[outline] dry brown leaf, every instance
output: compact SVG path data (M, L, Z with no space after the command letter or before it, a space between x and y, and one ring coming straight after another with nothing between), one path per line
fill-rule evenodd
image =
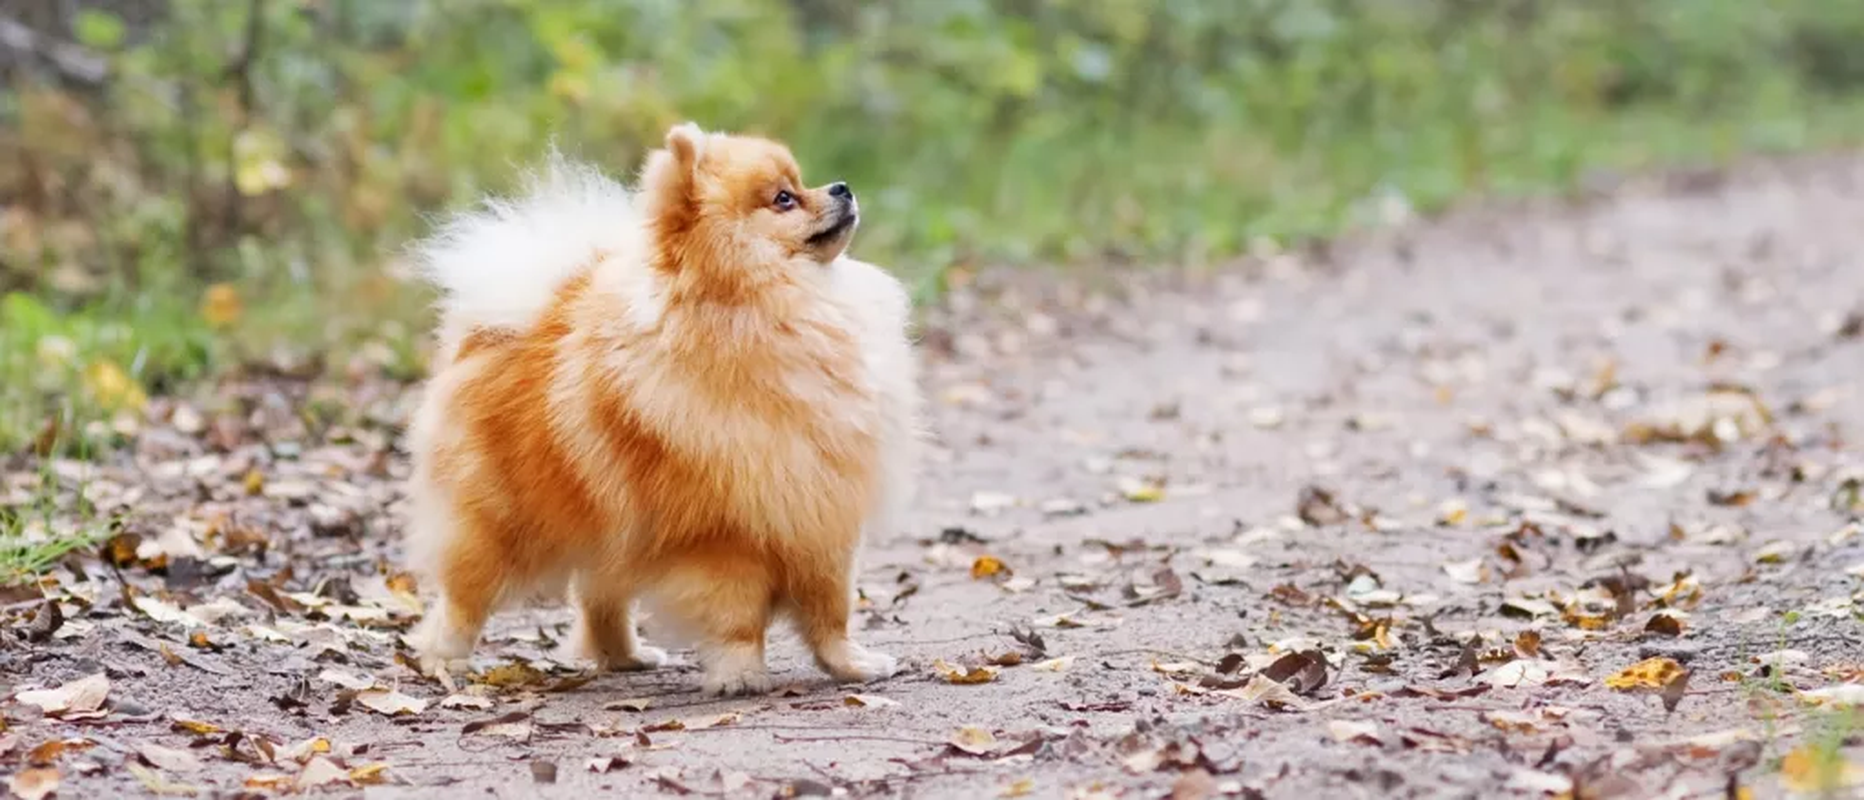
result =
M59 788L61 777L59 770L52 767L41 767L21 770L10 777L8 781L8 787L11 793L21 800L41 800L51 795Z
M898 701L877 695L859 694L853 694L844 698L844 704L855 707L878 708L894 707L900 705Z
M1538 659L1540 656L1542 636L1538 631L1526 630L1518 633L1514 641L1514 647L1517 657L1528 659Z
M152 767L175 773L186 773L198 770L203 766L197 757L187 751L170 748L151 742L140 745L137 751L139 756Z
M1680 637L1683 632L1683 624L1681 619L1672 613L1657 613L1652 616L1644 627L1644 632L1669 637Z
M951 664L941 659L935 661L933 665L934 671L948 683L960 685L971 685L987 683L995 680L999 673L996 668L987 666L964 667Z
M396 690L386 689L370 689L357 693L355 701L368 709L387 716L394 716L404 714L419 714L425 711L428 701L406 695Z
M477 695L454 693L446 696L438 702L438 706L444 709L459 709L482 710L494 707L494 701L488 697Z
M1366 721L1333 720L1328 723L1329 734L1339 743L1356 743L1376 746L1383 745L1379 733L1379 726L1376 722Z
M1289 708L1302 709L1307 703L1282 683L1258 674L1250 682L1240 689L1216 690L1211 693L1231 697L1251 702L1259 702L1274 708Z
M221 733L222 729L218 726L207 722L177 717L173 717L171 726L176 730L195 734L199 736L206 736Z
M474 676L473 682L498 688L504 688L535 685L543 683L547 678L544 672L527 664L514 662L496 666Z
M34 690L19 693L15 699L21 703L38 706L47 716L63 716L96 713L102 708L110 689L110 683L104 673L98 673L49 689Z
M1261 676L1283 684L1297 695L1311 695L1328 682L1328 663L1324 655L1318 649L1285 654L1262 670Z

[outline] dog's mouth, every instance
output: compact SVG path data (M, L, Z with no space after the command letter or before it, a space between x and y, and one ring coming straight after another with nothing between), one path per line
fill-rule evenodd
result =
M844 209L838 213L837 218L826 227L810 236L805 242L812 247L818 247L835 241L848 233L858 222L859 217L858 212L852 209Z

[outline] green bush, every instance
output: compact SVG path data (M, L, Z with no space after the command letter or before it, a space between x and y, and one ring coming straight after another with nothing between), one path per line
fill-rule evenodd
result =
M99 1L58 30L110 63L101 88L24 72L0 99L0 190L9 200L0 234L0 287L32 294L54 315L130 314L143 381L253 356L253 344L282 336L310 349L379 336L381 320L417 321L421 300L389 275L397 247L423 230L425 214L503 187L549 143L625 174L674 122L774 134L791 142L811 177L849 179L869 213L857 250L925 282L948 266L986 262L1221 259L1261 239L1289 242L1384 218L1393 208L1431 210L1465 193L1560 189L1592 170L1806 147L1842 132L1864 81L1864 4L1808 0L1186 0L1146 3L1129 0L722 0L695 4L664 0L167 0L152 17L125 21ZM157 345L199 338L152 331L159 318L185 322L207 284L230 282L250 306L235 344ZM32 360L38 329L9 316L0 329L0 381ZM0 431L28 430L57 391L7 389Z

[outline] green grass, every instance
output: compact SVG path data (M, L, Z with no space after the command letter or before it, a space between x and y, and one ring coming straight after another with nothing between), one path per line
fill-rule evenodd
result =
M110 524L86 498L84 485L78 486L68 506L61 506L57 479L49 462L42 462L38 470L35 490L29 502L20 505L0 506L0 587L24 582L49 569L68 553L99 544L110 536Z

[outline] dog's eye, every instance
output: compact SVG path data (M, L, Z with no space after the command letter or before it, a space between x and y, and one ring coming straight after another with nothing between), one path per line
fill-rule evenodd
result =
M774 198L773 203L778 210L783 211L789 211L796 207L796 199L792 193L786 190L780 190Z

